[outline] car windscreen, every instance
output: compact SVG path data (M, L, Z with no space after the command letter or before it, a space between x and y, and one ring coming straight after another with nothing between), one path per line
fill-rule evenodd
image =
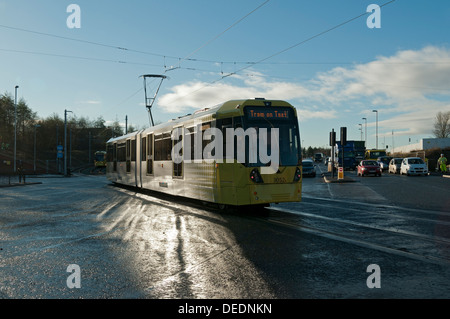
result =
M419 158L417 159L410 159L408 160L408 164L424 164L423 160Z

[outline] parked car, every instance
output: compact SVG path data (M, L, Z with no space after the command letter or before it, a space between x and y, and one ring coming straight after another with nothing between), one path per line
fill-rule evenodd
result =
M403 158L393 158L389 163L389 169L388 167L389 173L397 174L401 173L400 172L401 165Z
M314 161L317 162L322 162L322 161L324 157L323 153L315 153L314 156Z
M357 175L359 176L363 176L372 174L376 176L381 176L381 168L377 161L371 160L362 160L357 167Z
M304 176L308 176L315 177L316 175L316 166L315 166L313 161L308 159L302 161L302 175Z
M382 171L387 170L388 170L390 161L393 158L389 156L382 156L377 158L377 162L378 162Z
M424 175L424 176L428 175L428 168L426 164L421 158L417 157L409 157L403 159L402 162L400 170L400 175L404 174L409 175Z

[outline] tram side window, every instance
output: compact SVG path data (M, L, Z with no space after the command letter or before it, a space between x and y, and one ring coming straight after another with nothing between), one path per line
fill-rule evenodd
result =
M172 144L171 135L170 133L166 133L164 134L156 135L155 138L154 149L155 147L155 161L160 161L171 160L171 152Z
M124 143L121 143L117 144L117 161L120 162L125 162L126 160L126 144Z
M148 141L148 154L150 158L153 154L153 134L149 134L147 139Z
M113 163L113 171L117 171L117 143L114 143L113 146L113 153L112 157Z
M126 158L128 159L130 156L130 140L127 140L126 143Z
M131 142L132 141L128 140L126 142L126 171L128 174L131 170L130 153L131 155Z
M184 159L189 159L187 160L193 161L194 159L194 128L192 127L188 128L186 128L186 134L184 137L184 144L183 149ZM184 150L184 147L188 147L186 146L190 146L190 149L188 149Z
M173 163L173 177L181 178L183 175L183 166L182 162L178 163L175 160ZM176 147L174 146L181 142L183 144L184 141L183 141L185 137L183 137L182 135L181 140L172 140L172 148ZM178 128L175 128L172 132L172 134L176 134L178 132ZM184 150L183 148L180 155L183 156ZM177 137L180 138L180 136Z
M208 144L212 142L212 140L204 139L202 138L202 146L201 151L202 151L199 159L203 159L203 152ZM204 137L205 132L206 130L211 128L211 122L206 122L208 123L203 123L202 127L201 128L201 136ZM215 154L209 154L213 156Z
M134 139L132 140L131 141L131 161L135 162L136 160L136 140Z

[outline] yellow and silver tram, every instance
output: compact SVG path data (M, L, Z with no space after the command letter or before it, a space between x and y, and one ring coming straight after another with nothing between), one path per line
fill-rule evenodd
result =
M97 167L106 167L106 151L98 151L94 153L94 166Z
M301 201L302 180L300 135L296 109L286 101L258 99L250 100L232 100L147 129L110 139L107 143L107 163L106 176L111 182L214 203L224 206L265 205L271 203ZM262 141L266 141L266 150Z

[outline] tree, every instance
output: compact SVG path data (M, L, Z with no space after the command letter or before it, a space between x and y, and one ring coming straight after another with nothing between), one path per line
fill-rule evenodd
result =
M448 138L450 135L450 111L446 112L438 112L435 119L434 128L433 132L436 138Z
M2 149L8 149L10 145L13 145L14 133L14 99L7 93L0 96L0 142L2 145Z

